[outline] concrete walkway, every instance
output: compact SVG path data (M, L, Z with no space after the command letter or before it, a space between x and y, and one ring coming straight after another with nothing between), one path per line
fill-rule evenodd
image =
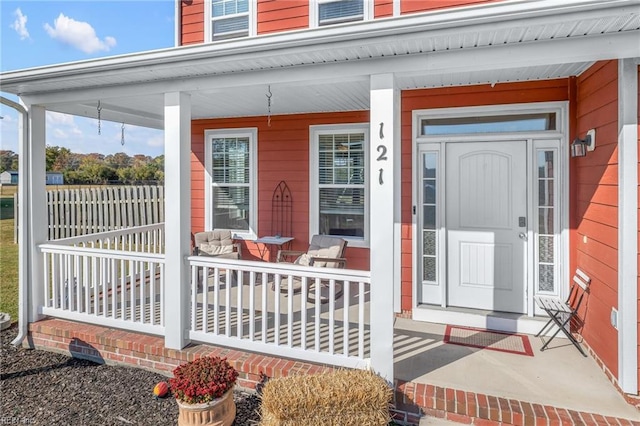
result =
M547 350L541 353L542 339L528 336L534 356L528 356L443 343L445 325L421 322L398 318L395 325L395 377L403 381L449 389L457 389L479 394L496 396L508 400L525 401L534 405L557 407L578 412L594 413L604 416L618 417L640 422L640 411L628 403L607 378L602 370L591 357L585 357L566 339L555 339Z

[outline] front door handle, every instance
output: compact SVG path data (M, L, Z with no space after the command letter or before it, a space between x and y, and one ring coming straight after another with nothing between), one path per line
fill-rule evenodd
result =
M527 234L524 232L520 232L518 236L519 236L519 238L525 241L529 240L528 239Z

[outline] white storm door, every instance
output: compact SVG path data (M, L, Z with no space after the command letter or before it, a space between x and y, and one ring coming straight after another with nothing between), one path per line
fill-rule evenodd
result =
M447 284L448 305L487 310L522 313L526 311L525 296L526 280L527 180L526 141L446 143L446 210L448 279Z

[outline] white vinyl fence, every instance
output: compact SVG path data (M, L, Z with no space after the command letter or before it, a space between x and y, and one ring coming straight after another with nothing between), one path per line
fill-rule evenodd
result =
M164 188L160 186L108 186L100 188L86 188L47 190L47 198L46 203L48 215L48 240L54 240L107 231L159 223L164 221ZM14 241L17 242L18 228L18 198L16 193L14 197L15 215L15 226Z

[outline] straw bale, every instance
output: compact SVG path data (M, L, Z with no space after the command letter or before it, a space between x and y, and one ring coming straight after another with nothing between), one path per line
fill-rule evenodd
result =
M387 425L389 421L389 406L393 392L384 380L371 371L361 370L338 370L314 375L299 375L269 380L262 391L261 416L261 425L266 426L309 425Z

